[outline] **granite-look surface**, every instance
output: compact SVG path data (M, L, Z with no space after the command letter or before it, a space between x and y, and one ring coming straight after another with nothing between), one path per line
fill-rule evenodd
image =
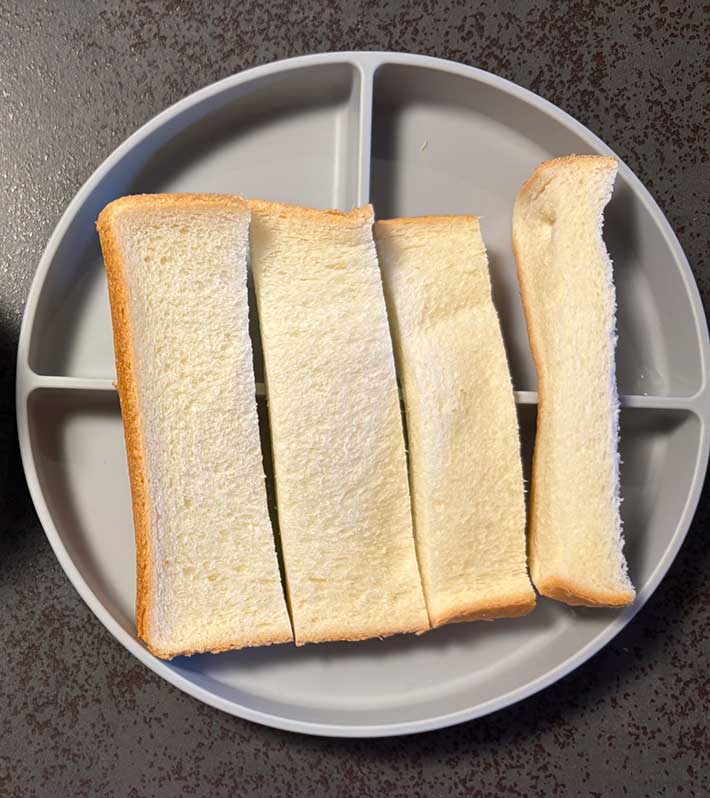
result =
M114 641L85 606L58 565L33 512L21 473L14 426L14 357L24 301L38 258L63 209L94 168L135 128L174 101L208 83L253 65L296 54L341 49L394 49L447 57L487 69L536 91L587 124L629 164L654 195L680 237L707 304L710 299L709 59L710 11L700 2L433 2L282 2L41 2L0 0L0 607L0 796L451 796L706 796L710 794L710 501L705 496L683 550L657 593L625 632L585 666L556 685L517 706L453 729L408 738L356 742L310 738L262 728L206 707L161 681Z

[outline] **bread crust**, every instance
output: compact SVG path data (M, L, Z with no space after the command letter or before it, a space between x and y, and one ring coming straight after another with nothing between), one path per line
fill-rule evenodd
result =
M299 647L310 644L332 642L357 642L372 639L383 639L403 634L414 634L421 635L434 628L428 624L416 624L403 627L400 623L390 628L380 626L367 628L363 627L362 631L356 634L348 633L346 637L341 629L335 628L332 634L295 638L295 645Z
M348 212L332 209L322 210L285 203L255 199L247 199L247 204L254 211L268 216L302 222L307 224L312 222L320 227L329 224L347 229L355 229L372 224L374 216L373 206L369 204L355 208Z
M559 577L533 580L535 588L541 595L577 606L602 607L616 607L625 606L633 602L635 597L635 591L596 591L584 586ZM557 170L570 165L581 168L617 170L618 161L611 156L573 155L552 159L542 163L522 186L516 200L516 205L521 202L532 202L551 180ZM537 411L540 418L547 418L547 388L540 365L542 361L539 345L535 331L528 325L529 341L538 376L538 404ZM524 250L513 225L512 241L522 302L526 318L531 319L531 302L523 275L525 261ZM533 454L530 505L534 505L540 470L545 466L539 461L536 448ZM529 552L534 547L535 529L531 523L529 533Z
M140 411L135 365L135 349L133 329L131 325L125 274L125 265L113 222L119 214L149 206L152 210L157 207L202 210L229 208L243 212L248 211L248 206L242 198L223 195L194 194L125 196L112 202L103 209L96 222L107 273L115 352L118 391L123 422L132 500L136 548L136 622L138 635L154 655L168 660L177 655L197 653L191 650L163 650L151 643L154 606L151 588L154 578L154 568L150 531L150 504L149 479L146 464L146 450ZM235 648L226 640L223 645L211 650L215 652ZM268 641L254 641L255 645L289 641L275 641L271 637Z
M516 595L499 597L497 601L487 601L478 606L467 604L466 609L454 610L432 620L432 627L434 628L448 624L472 621L522 617L533 611L536 606L536 594L532 589Z
M425 224L428 226L440 226L446 228L455 225L465 225L473 223L480 227L480 217L468 214L458 214L456 215L435 215L408 217L404 217L377 221L376 225L388 229L393 229L406 228L410 226L418 226Z
M181 656L189 656L206 653L215 654L252 647L264 647L284 643L293 642L293 638L289 637L279 638L273 634L268 636L251 638L241 642L238 646L227 640L211 648L162 649L150 643L142 638L148 649L154 656L164 660L171 660L176 657Z
M543 595L574 606L599 607L622 607L633 603L635 596L635 591L631 590L625 592L617 591L590 590L579 584L571 582L560 576L548 577L536 583L536 588Z

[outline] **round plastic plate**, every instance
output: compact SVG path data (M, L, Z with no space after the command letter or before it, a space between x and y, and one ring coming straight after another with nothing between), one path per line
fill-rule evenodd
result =
M481 70L430 58L403 54L339 53L292 59L247 71L201 90L163 112L127 140L95 172L66 210L44 253L29 296L20 339L17 384L18 425L26 475L39 516L63 569L96 615L125 647L155 672L198 699L233 714L281 728L326 735L376 736L422 731L474 718L518 701L568 673L608 642L644 604L667 570L685 536L699 496L708 456L707 326L691 272L673 232L649 194L623 162L606 216L605 237L614 262L618 299L618 378L621 401L622 507L630 572L639 594L635 605L622 611L575 609L542 598L532 615L518 620L455 625L426 634L351 644L273 647L159 662L136 639L134 619L135 557L128 477L117 394L106 280L94 225L102 206L119 195L147 192L225 192L342 210L371 200L378 216L465 213L480 215L518 403L524 459L528 469L536 418L536 384L515 273L510 227L513 201L520 186L542 160L565 153L611 153L599 139L563 112L529 92Z

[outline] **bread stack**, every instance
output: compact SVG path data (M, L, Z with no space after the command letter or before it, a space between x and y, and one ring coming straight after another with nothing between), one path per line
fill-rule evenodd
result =
M485 246L476 217L450 216L375 222L370 205L345 214L227 196L149 195L118 199L103 210L98 225L109 281L119 389L128 456L137 544L137 628L150 650L159 657L275 643L353 640L426 630L450 622L524 615L536 605L526 565L525 504L514 398L499 323L492 301ZM617 605L634 599L621 551L618 505L617 410L614 374L613 282L600 233L601 216L616 166L603 158L545 164L521 191L514 217L515 247L540 383L540 413L531 514L531 575L539 592L572 603ZM270 524L258 425L249 314L259 312L278 512L278 531ZM585 347L580 386L573 385L568 361L574 340ZM579 392L588 397L590 387L595 398L583 412L584 429L572 423ZM247 307L247 259L251 260L258 307Z

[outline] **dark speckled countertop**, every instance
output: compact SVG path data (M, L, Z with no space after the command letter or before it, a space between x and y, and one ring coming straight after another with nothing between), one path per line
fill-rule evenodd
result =
M163 108L198 88L250 66L297 54L342 49L392 49L442 56L484 68L532 89L578 118L622 156L655 196L681 239L706 303L710 300L710 181L708 117L710 110L710 9L703 2L432 2L298 2L48 2L0 0L0 607L0 796L15 796L452 796L710 796L710 502L705 495L686 543L665 581L632 624L605 650L560 683L514 707L462 726L414 737L375 741L344 741L310 738L259 727L204 706L160 680L125 651L90 613L58 565L34 513L21 472L14 419L14 359L23 305L40 254L63 209L94 168L131 132Z

